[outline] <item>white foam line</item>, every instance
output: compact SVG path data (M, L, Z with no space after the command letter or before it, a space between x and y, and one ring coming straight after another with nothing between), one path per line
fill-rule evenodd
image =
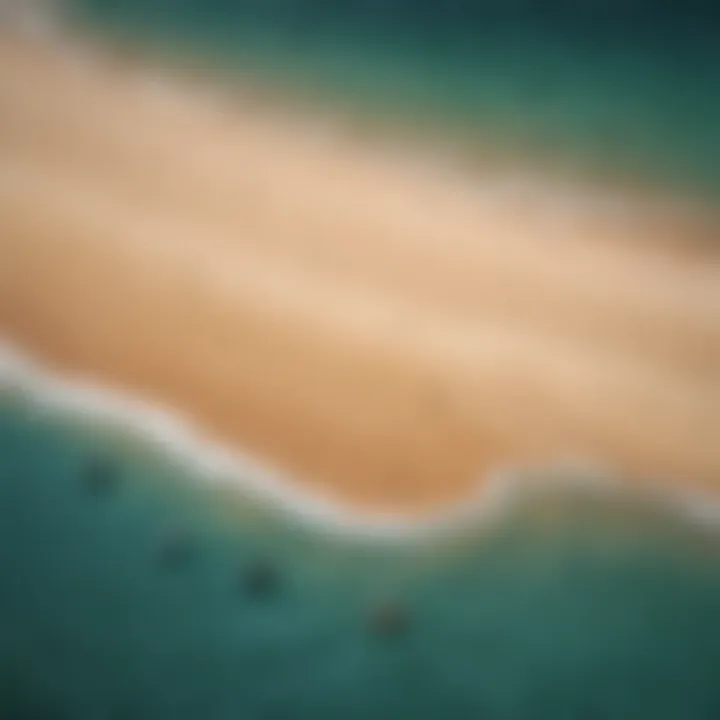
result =
M294 519L321 531L326 530L359 538L386 541L414 540L459 532L502 518L519 497L535 490L578 488L600 494L625 492L629 489L607 470L580 460L571 460L542 471L500 470L483 479L473 496L431 516L418 517L411 514L386 514L365 512L302 490L302 485L245 453L232 450L206 438L187 417L93 383L53 372L9 342L0 338L0 391L16 390L34 404L125 429L198 472L208 481L233 487L240 493L272 506ZM682 491L656 490L650 498L678 511L693 522L717 529L720 525L720 498Z

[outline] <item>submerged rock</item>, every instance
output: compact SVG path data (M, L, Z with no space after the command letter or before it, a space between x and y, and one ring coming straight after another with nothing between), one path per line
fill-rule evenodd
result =
M279 591L280 585L280 579L279 574L274 566L269 562L262 560L258 560L241 571L241 581L244 591L251 597L257 599L264 599L274 595Z
M162 565L168 567L180 567L185 565L192 559L194 552L194 545L192 536L188 532L181 530L175 530L166 534L160 541L158 553L159 560Z
M120 475L119 469L115 461L109 458L95 458L88 463L84 470L82 475L83 483L88 492L94 495L105 495L114 491L119 483Z
M406 607L401 604L393 602L388 602L375 606L371 612L369 620L370 628L375 635L382 636L397 636L403 634L408 630L410 622L409 613Z

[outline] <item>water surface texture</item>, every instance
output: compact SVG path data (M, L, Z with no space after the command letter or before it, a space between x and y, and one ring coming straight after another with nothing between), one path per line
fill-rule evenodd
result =
M0 421L0 638L0 700L3 718L395 718L716 718L720 707L717 668L720 661L720 575L715 538L677 519L663 518L630 503L588 503L581 496L518 507L491 532L470 531L428 544L385 546L329 537L248 503L229 500L144 443L22 403L5 402ZM98 457L117 473L112 484L98 486L87 480ZM258 562L273 575L271 582L258 581Z

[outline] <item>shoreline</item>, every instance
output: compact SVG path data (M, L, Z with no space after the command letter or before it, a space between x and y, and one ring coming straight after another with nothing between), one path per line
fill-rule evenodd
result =
M696 529L714 532L720 530L720 498L663 488L633 488L607 469L586 462L581 458L542 468L499 468L487 477L479 478L474 494L457 503L422 516L412 513L383 513L351 506L304 489L302 480L290 477L242 450L221 445L205 435L187 416L115 390L56 372L0 338L0 408L8 400L58 413L60 417L81 422L90 420L109 430L126 433L136 449L151 449L209 482L212 487L222 487L236 493L239 501L248 500L318 533L327 532L358 541L387 542L418 542L462 536L464 532L490 532L524 496L532 497L532 493L579 490L592 498L624 498L628 501L639 501L671 519L692 523Z
M140 29L134 25L97 24L78 18L76 24L69 29L85 50L110 63L136 70L151 69L181 93L197 93L232 112L238 110L266 114L271 121L281 115L290 118L295 125L325 125L339 135L380 147L467 182L484 173L489 165L501 172L523 174L529 169L561 185L581 185L596 199L604 194L611 204L627 192L651 206L672 203L687 207L690 212L709 212L717 217L717 199L720 187L686 182L669 170L657 172L650 169L648 156L636 166L622 166L623 154L619 149L609 157L546 148L541 139L506 129L496 119L487 126L482 124L482 113L475 117L459 115L439 120L443 114L428 106L373 104L372 92L366 97L336 96L320 82L314 83L303 76L265 65L249 68L240 63L228 69L201 43L197 43L184 36L160 38L132 35ZM416 116L427 113L434 116L413 125Z
M276 461L315 493L364 508L431 514L476 492L476 480L509 463L542 465L572 455L605 458L625 474L686 479L688 485L716 493L720 459L711 446L720 353L718 269L691 248L673 255L662 242L712 234L713 220L690 217L664 206L649 209L628 196L614 211L603 203L587 206L595 188L551 186L533 168L503 187L491 167L473 181L367 144L298 122L295 114L224 112L197 97L112 64L75 71L4 47L8 68L0 74L0 90L9 100L0 118L5 132L0 198L10 230L4 246L10 265L0 277L0 319L4 335L58 367L193 416L211 436ZM639 407L633 428L623 405Z
M359 150L375 159L384 156L390 164L417 171L426 180L453 185L453 190L465 193L475 185L476 191L491 192L502 200L531 191L538 193L541 185L550 183L553 189L541 199L552 202L561 192L590 211L624 214L661 213L668 222L691 221L693 230L683 238L684 246L670 245L668 249L701 259L718 257L717 229L720 225L720 212L714 200L678 182L662 180L641 172L635 177L620 168L619 156L611 166L597 166L590 158L531 150L521 138L500 135L498 127L482 139L435 125L413 130L402 113L376 117L371 107L364 113L358 104L337 103L317 89L297 90L288 78L269 77L260 70L237 69L224 71L197 52L188 51L174 44L153 48L145 41L135 41L128 36L79 22L68 27L57 25L48 37L26 38L13 33L4 36L0 24L0 44L9 41L20 51L48 53L75 76L88 78L103 72L121 85L134 86L158 103L208 115L237 117L242 114L254 122L295 133L304 145Z

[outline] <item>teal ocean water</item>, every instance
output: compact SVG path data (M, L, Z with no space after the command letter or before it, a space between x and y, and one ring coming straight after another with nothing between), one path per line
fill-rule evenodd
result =
M299 522L234 490L212 484L164 447L142 439L129 429L48 407L6 389L0 403L0 717L6 720L244 718L505 718L509 719L630 718L713 720L720 714L720 561L717 532L646 504L609 495L602 500L567 490L517 501L490 525L477 520L447 535L413 543L363 540Z

